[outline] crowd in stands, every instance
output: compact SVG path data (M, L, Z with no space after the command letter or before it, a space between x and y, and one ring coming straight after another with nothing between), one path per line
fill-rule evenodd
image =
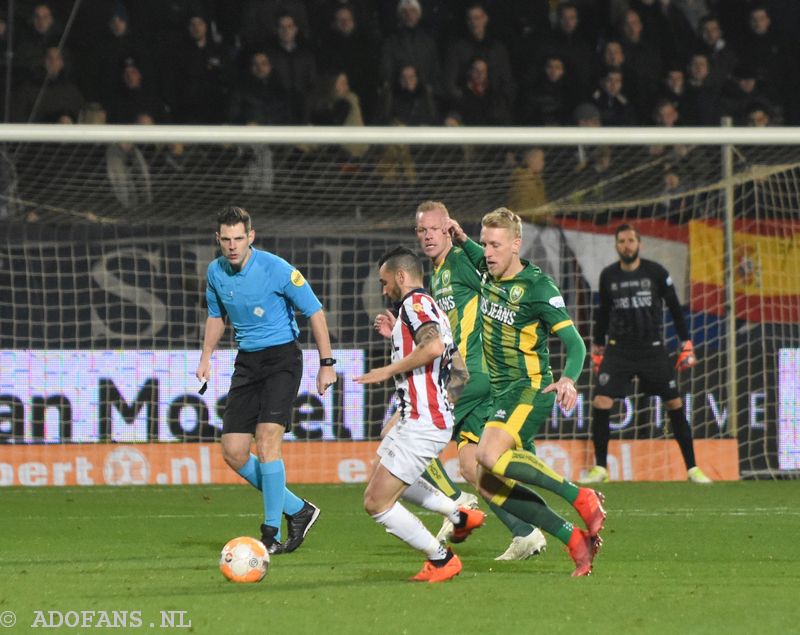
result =
M17 0L13 26L0 16L0 46L8 52L0 66L2 85L8 87L6 119L15 122L154 124L485 126L716 126L727 116L738 126L800 125L800 3L795 0L489 0L53 0ZM220 184L237 183L236 194L266 197L273 203L285 194L297 205L297 191L333 206L334 195L344 200L347 189L396 184L404 197L427 191L438 178L436 150L401 146L281 147L216 147L116 144L75 153L71 147L23 145L0 155L0 192L45 203L101 210L155 207L178 191L193 196L192 206L215 203L212 195L231 196ZM622 161L616 148L581 146L570 148L506 150L495 148L488 160L476 146L450 147L441 162L446 178L471 183L470 202L479 205L482 178L495 186L498 170L507 177L507 204L533 222L548 222L544 204L566 196L579 203L663 195L672 207L658 211L680 222L695 209L685 203L680 193L719 177L718 157L697 146L648 146ZM622 176L635 165L636 192ZM0 206L0 217L15 214L9 205ZM305 161L313 170L294 169Z
M101 104L109 123L131 123L144 116L156 123L195 124L440 125L448 118L463 125L577 125L576 109L594 107L600 125L718 125L722 116L731 116L737 125L800 124L800 38L800 4L794 0L774 0L764 3L747 0L489 0L90 0L52 2L15 1L15 25L0 19L0 47L6 50L13 34L11 66L1 68L12 86L8 119L18 122L80 122L85 104Z

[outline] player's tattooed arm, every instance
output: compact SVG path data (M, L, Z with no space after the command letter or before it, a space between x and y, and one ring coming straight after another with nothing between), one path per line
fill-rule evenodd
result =
M422 347L426 345L430 342L440 338L440 334L438 324L434 322L427 322L418 329L414 339L417 346Z
M469 373L464 360L457 348L453 354L451 361L450 380L448 384L448 396L452 404L456 404L462 393L469 378Z

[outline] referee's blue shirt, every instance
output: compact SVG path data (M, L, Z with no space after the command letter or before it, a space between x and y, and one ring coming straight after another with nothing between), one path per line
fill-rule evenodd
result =
M249 352L294 341L300 333L294 315L296 309L308 318L321 309L322 305L300 272L287 262L274 254L251 247L251 255L240 272L232 268L227 260L222 256L211 262L208 268L206 297L209 317L221 318L227 315L234 329L239 350Z

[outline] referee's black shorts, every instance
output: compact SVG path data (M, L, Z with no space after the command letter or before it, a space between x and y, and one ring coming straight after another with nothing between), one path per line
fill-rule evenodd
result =
M234 370L223 416L223 433L254 433L257 423L276 423L288 428L291 423L293 406L301 382L303 366L303 357L297 341L250 352L239 351L236 357Z
M595 380L594 392L595 396L606 396L612 398L621 398L633 394L632 379L638 377L640 390L648 395L657 395L668 401L679 397L677 374L665 348L661 345L644 348L624 348L617 345L607 345L604 356Z

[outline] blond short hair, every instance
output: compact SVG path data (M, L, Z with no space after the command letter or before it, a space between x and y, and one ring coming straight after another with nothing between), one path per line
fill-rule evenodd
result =
M424 213L440 209L446 217L449 217L449 213L444 203L438 201L428 200L421 203L417 208L416 213Z
M509 209L505 207L500 207L491 212L487 213L482 219L481 223L482 227L491 228L503 228L509 230L515 238L522 238L522 222L520 217Z

